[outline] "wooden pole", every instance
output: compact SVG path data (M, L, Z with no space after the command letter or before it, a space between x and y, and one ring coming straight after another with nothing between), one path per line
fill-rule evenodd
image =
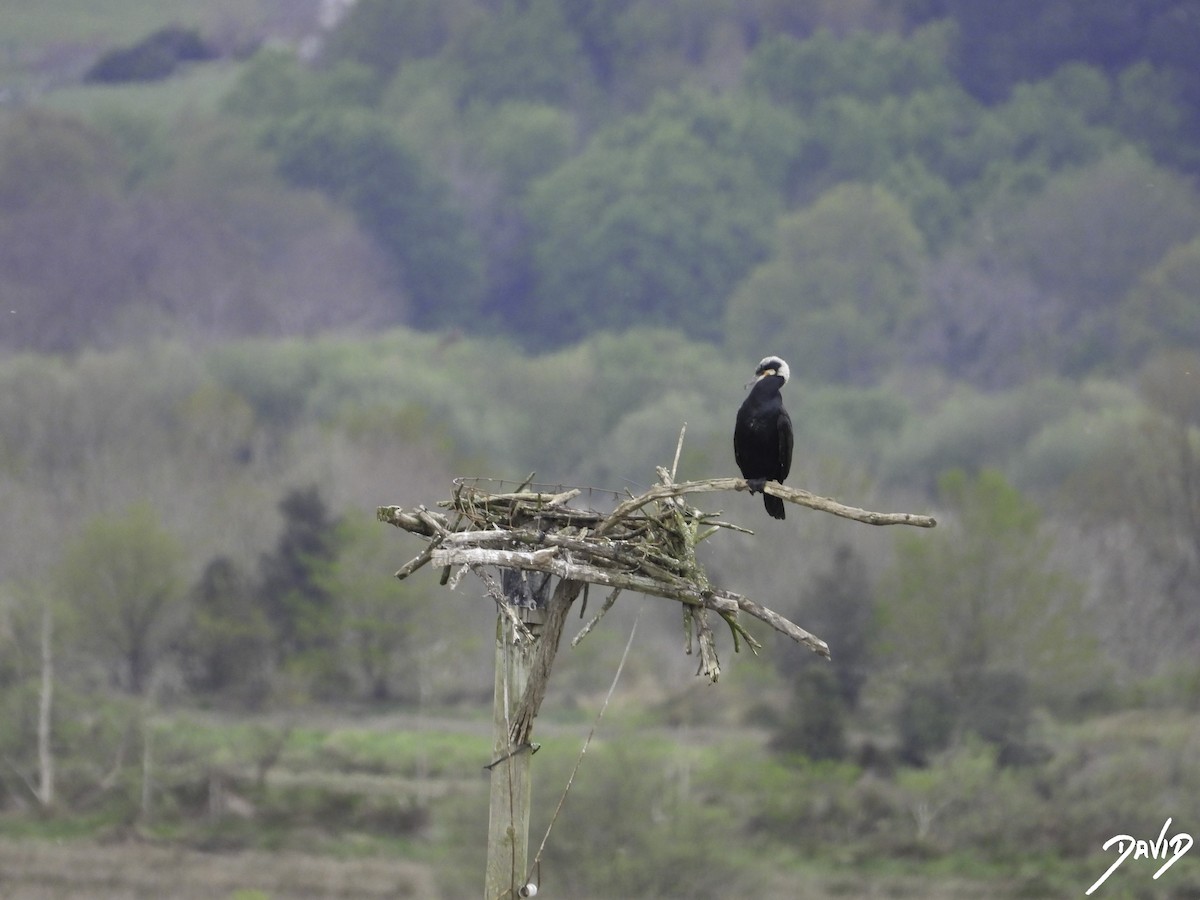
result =
M544 609L519 608L515 611L535 640L519 635L516 624L510 616L499 614L497 620L493 720L493 730L485 900L516 900L525 882L528 851L528 838L531 796L530 760L533 749L528 745L514 747L510 742L510 724L525 689L536 644L545 616Z

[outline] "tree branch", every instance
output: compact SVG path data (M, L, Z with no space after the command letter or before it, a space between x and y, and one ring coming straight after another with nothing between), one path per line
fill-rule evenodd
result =
M900 524L928 528L935 527L936 521L933 517L908 513L888 513L871 511L845 505L835 500L817 495L802 489L789 487L773 481L765 483L764 492L796 504L867 524L880 526ZM596 529L596 534L604 534L617 522L653 501L690 494L750 490L749 482L740 478L715 478L674 484L657 484L640 495L621 503Z
M616 571L559 557L558 549L552 547L536 551L518 551L471 547L443 547L433 551L432 560L435 565L491 565L547 572L565 580L586 581L729 613L746 612L793 640L829 659L831 654L826 643L773 611L733 592L718 590L704 593L680 578L676 583L661 582L636 573Z

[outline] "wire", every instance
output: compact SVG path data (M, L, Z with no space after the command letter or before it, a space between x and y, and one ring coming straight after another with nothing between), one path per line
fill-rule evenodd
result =
M644 605L640 605L626 645L604 701L584 742L558 802L525 880L528 885L534 871L539 869L541 857L551 832L556 822L582 762L583 758L612 697L621 675L632 644Z

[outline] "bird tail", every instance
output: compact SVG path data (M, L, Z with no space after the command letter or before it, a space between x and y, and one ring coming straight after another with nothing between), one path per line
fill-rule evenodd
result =
M765 509L771 517L782 520L785 519L785 506L783 500L777 497L764 493L763 497Z

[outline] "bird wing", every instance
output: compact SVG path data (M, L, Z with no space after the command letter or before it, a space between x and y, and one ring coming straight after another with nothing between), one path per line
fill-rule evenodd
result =
M749 460L744 458L743 446L749 438L749 430L746 424L741 410L740 410L736 421L734 435L734 449L735 461L744 477L746 477L747 467Z
M787 478L790 472L793 450L793 431L791 419L786 410L781 408L777 423L777 427L779 447L779 482Z

